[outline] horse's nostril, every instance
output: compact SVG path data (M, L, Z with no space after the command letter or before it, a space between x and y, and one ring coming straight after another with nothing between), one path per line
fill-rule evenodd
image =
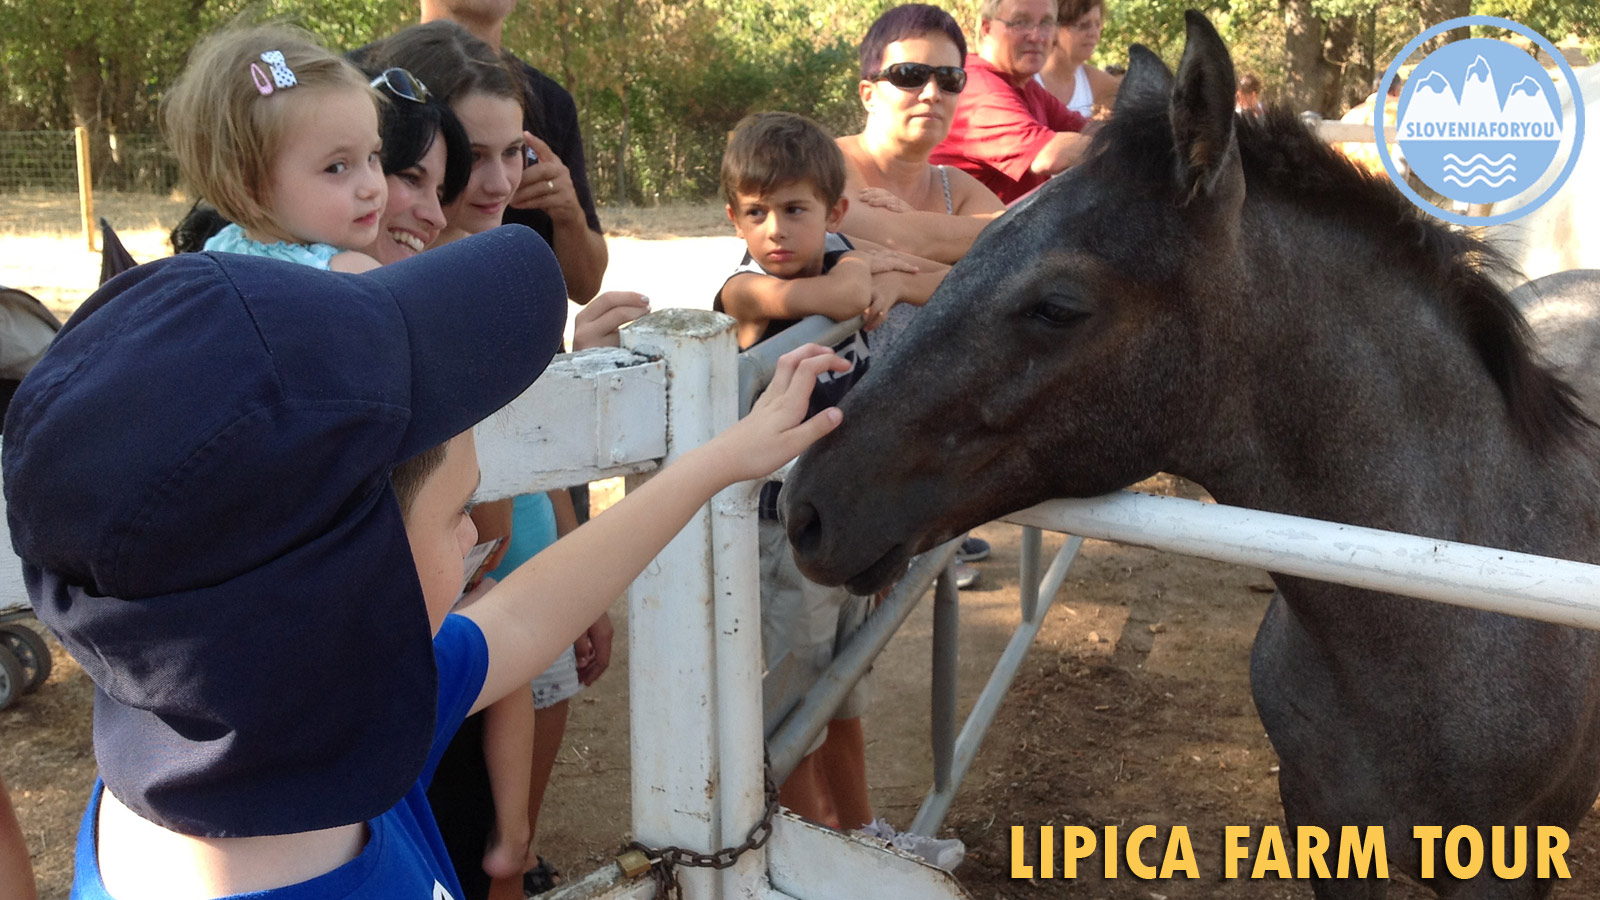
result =
M809 502L802 501L791 505L786 510L786 532L793 547L802 556L812 555L819 547L822 539L820 517L815 507Z

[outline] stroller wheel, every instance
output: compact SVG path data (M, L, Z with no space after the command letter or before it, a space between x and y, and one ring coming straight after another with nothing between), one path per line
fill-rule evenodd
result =
M48 645L38 633L24 625L18 624L0 625L0 645L10 650L22 667L23 675L22 693L32 693L48 679L52 668L52 659Z
M10 650L0 645L0 711L8 708L15 699L21 695L25 677L20 663Z

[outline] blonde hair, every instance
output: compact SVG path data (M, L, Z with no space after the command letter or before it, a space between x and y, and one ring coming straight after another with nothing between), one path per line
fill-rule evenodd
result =
M267 205L272 166L282 144L288 104L310 100L313 93L344 88L366 91L377 105L382 99L355 66L321 46L308 31L282 24L225 27L203 39L191 53L187 67L161 101L162 133L178 160L183 180L227 218L249 230L278 224ZM263 96L252 75L252 62L271 79L271 68L260 57L267 51L279 51L298 83Z

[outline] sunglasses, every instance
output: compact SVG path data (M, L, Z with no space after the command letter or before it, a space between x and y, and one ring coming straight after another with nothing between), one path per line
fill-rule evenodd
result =
M949 93L961 93L968 79L964 69L958 66L931 66L926 64L905 62L890 65L869 77L868 81L887 81L895 87L906 91L919 90L931 79L935 80L940 90Z
M427 88L421 81L404 68L392 67L386 69L370 81L371 88L384 88L397 97L419 103L426 103L430 96Z

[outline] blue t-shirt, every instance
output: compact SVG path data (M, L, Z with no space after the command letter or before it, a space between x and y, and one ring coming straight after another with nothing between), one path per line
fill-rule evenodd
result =
M254 240L246 236L243 229L238 224L230 224L205 241L204 251L227 252L275 259L305 265L329 271L332 258L342 252L336 247L323 243L304 244L280 242L268 244Z
M238 896L266 900L460 900L462 892L424 794L442 752L479 695L487 673L488 647L478 626L462 616L449 615L433 641L439 676L438 708L432 748L424 770L415 785L397 805L369 823L368 841L357 858L324 875L287 887ZM76 900L115 900L104 889L99 873L95 829L103 786L97 779L78 836L72 897Z
M508 549L500 564L488 575L498 581L503 580L516 568L557 541L557 527L552 505L548 493L515 496L513 504L512 526Z

